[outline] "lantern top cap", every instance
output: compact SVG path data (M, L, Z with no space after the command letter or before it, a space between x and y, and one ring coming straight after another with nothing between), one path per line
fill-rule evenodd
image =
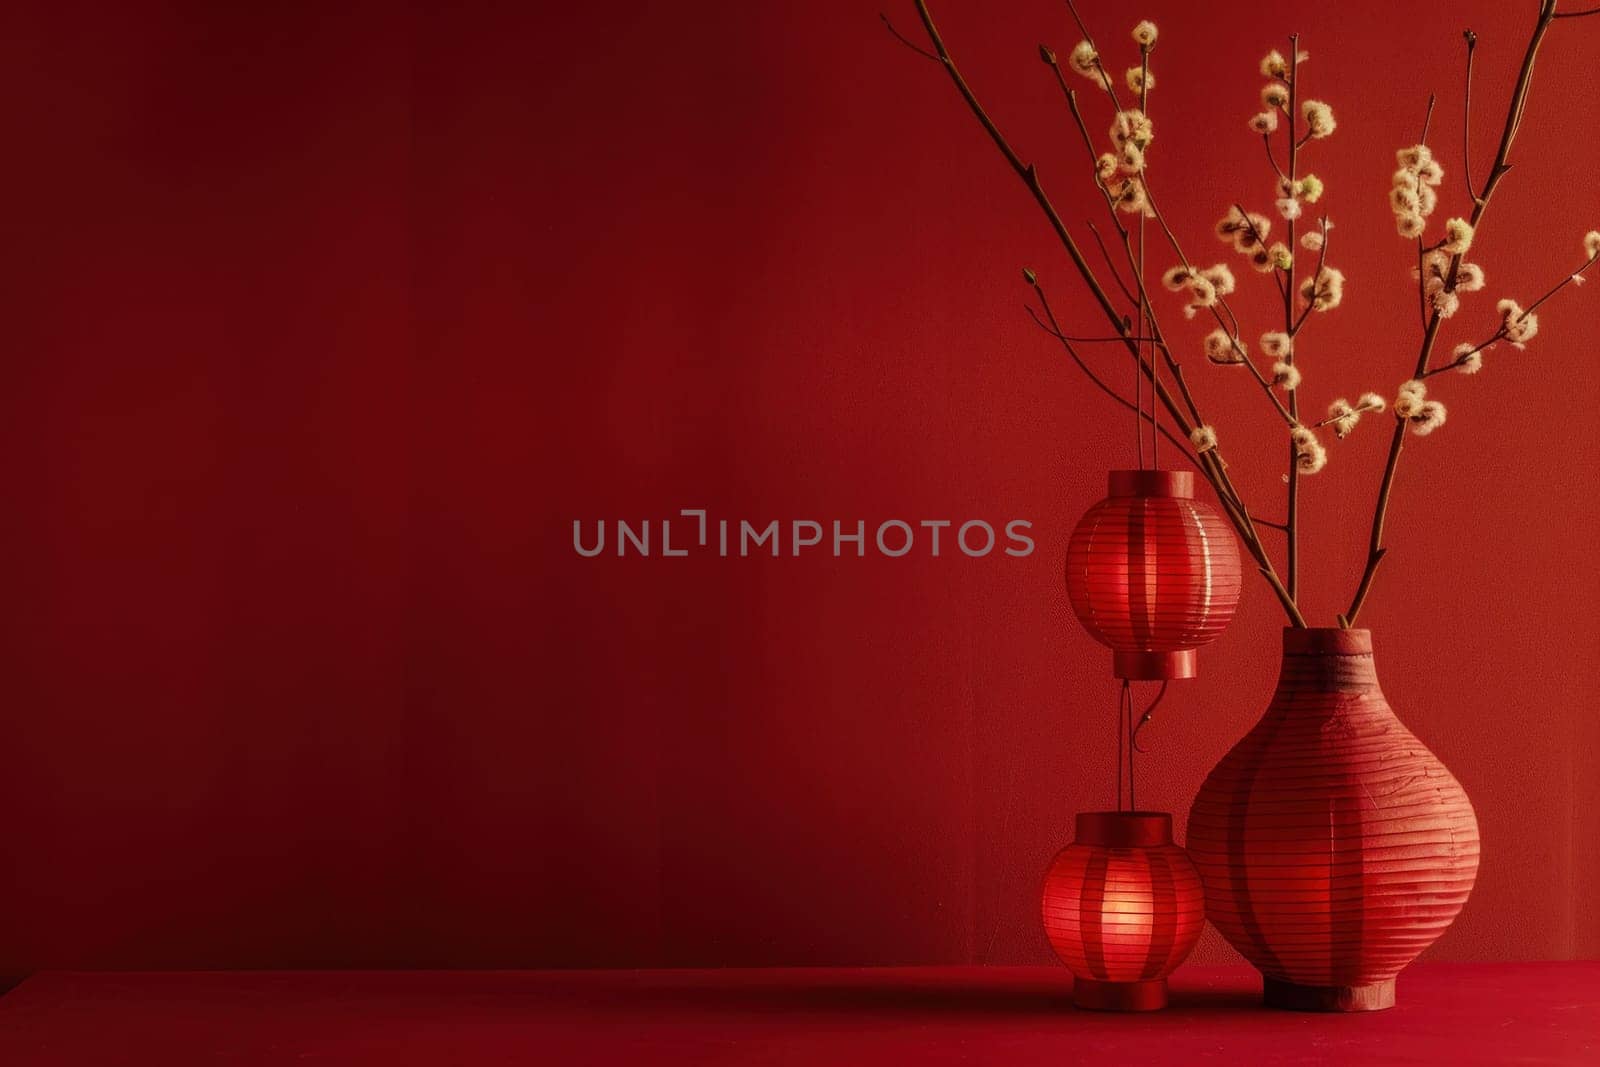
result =
M1170 812L1121 811L1117 812L1081 812L1076 815L1075 844L1108 847L1155 847L1172 843L1172 825Z
M1185 470L1135 470L1110 470L1108 480L1108 495L1112 497L1168 497L1186 499L1194 497L1194 472Z
M1370 629L1346 629L1335 627L1285 627L1283 633L1283 646L1285 654L1313 655L1368 655L1373 651Z

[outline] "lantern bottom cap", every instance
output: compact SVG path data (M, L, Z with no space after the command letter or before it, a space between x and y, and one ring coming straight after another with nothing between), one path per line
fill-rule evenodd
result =
M1117 651L1113 652L1113 673L1116 677L1131 680L1161 680L1194 678L1197 673L1197 649L1184 649L1175 651L1139 651L1133 652Z
M1392 978L1372 984L1352 986L1307 986L1263 976L1263 1003L1269 1007L1296 1011L1347 1012L1375 1011L1391 1008L1395 1005L1396 980Z
M1143 981L1105 981L1075 977L1073 991L1074 1004L1081 1009L1101 1011L1151 1011L1165 1008L1167 1004L1167 983L1165 978Z

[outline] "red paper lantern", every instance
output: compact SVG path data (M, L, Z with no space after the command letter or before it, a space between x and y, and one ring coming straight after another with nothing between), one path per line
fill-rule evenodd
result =
M1094 506L1079 522L1068 545L1066 579L1073 610L1090 634L1113 650L1113 673L1118 677L1137 680L1193 677L1196 672L1196 649L1218 636L1233 616L1243 585L1235 535L1211 505L1193 498L1194 476L1191 471L1123 470L1109 472L1109 496Z
M1264 998L1269 1005L1310 1010L1373 1010L1394 1005L1396 975L1444 932L1463 906L1473 886L1479 862L1479 835L1474 813L1464 790L1437 758L1399 722L1377 683L1369 630L1288 628L1284 633L1284 659L1277 690L1263 718L1210 773L1192 805L1186 843L1205 885L1207 917L1264 976Z
M1046 875L1042 907L1044 926L1053 949L1074 975L1074 1001L1080 1007L1101 1010L1154 1010L1166 1006L1166 978L1191 951L1205 922L1201 881L1185 852L1172 843L1170 814L1149 812L1091 812L1076 815L1076 840L1058 853Z

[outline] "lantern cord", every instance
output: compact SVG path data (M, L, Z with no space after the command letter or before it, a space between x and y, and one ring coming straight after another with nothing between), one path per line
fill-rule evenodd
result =
M1117 782L1116 803L1118 812L1123 810L1123 767L1124 763L1123 746L1123 734L1125 718L1125 706L1129 697L1129 691L1128 682L1124 680L1119 696L1117 711L1116 729L1117 743Z
M1155 709L1160 704L1167 692L1168 682L1164 680L1155 698L1139 719L1132 732L1131 743L1134 750L1141 753L1147 750L1138 745L1138 737L1140 732L1151 720Z

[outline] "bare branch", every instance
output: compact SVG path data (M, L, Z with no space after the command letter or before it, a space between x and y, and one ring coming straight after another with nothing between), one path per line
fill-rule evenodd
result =
M1472 88L1474 59L1478 36L1470 28L1464 31L1467 53L1465 79L1463 137L1463 174L1470 200L1476 205L1481 199L1473 186L1470 159L1470 147L1472 104Z
M898 31L885 13L880 12L879 16L889 33L903 45L920 56L937 63L943 63L940 57L913 43Z

